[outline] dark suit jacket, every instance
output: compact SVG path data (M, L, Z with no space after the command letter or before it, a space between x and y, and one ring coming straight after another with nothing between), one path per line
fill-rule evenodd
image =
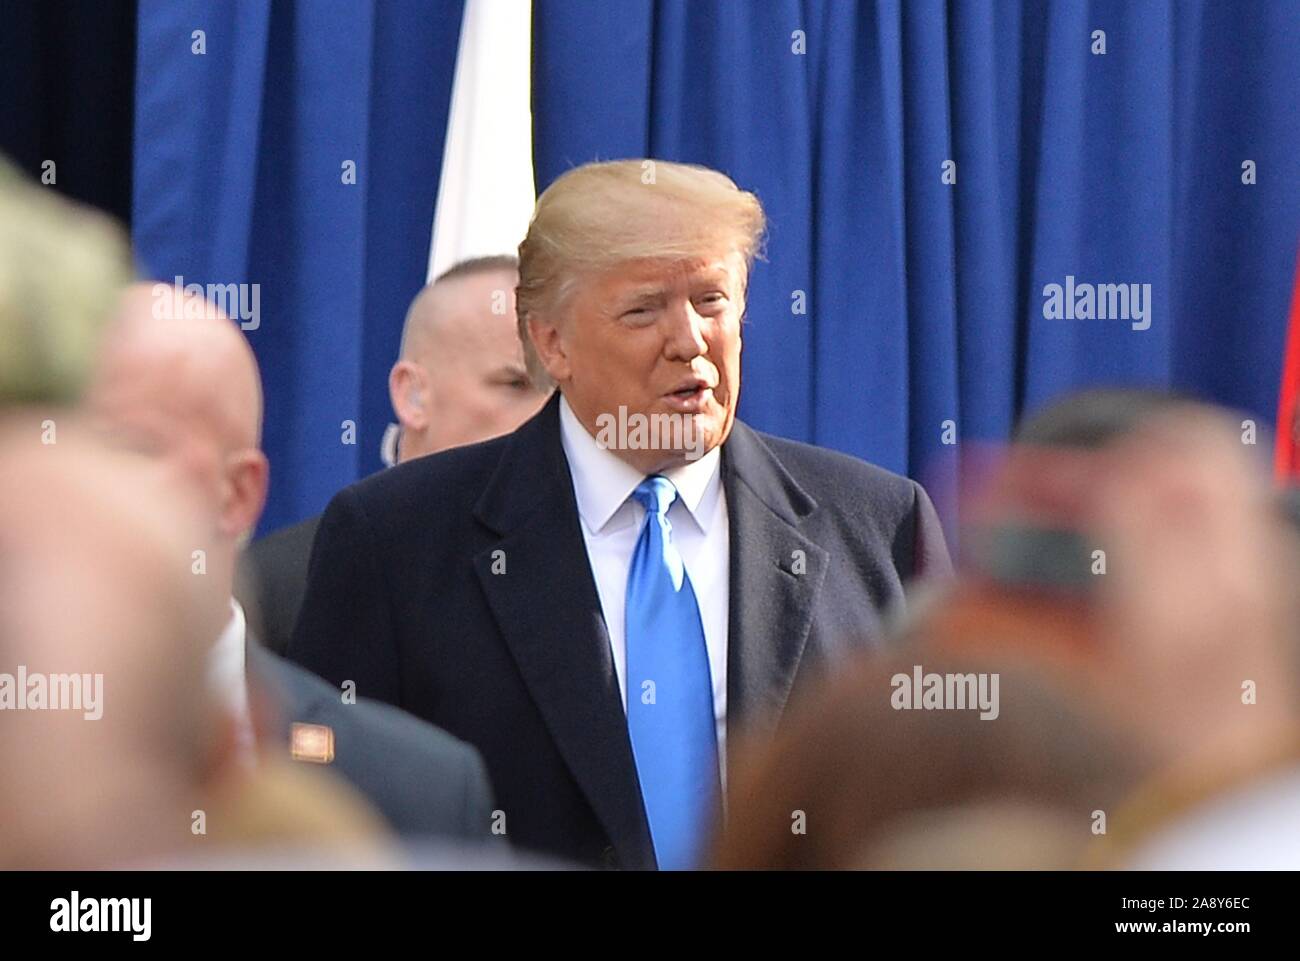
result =
M355 704L344 704L339 690L308 671L261 648L251 636L247 644L248 678L272 690L281 724L273 735L288 757L292 722L330 726L334 733L335 759L328 765L371 802L397 833L405 837L441 836L476 841L492 840L492 795L482 757L472 746L390 705L358 698Z
M310 551L321 517L317 515L295 525L282 529L255 541L241 554L234 593L245 609L250 631L271 650L282 655L287 651L295 622L305 594Z
M402 706L474 744L484 755L513 843L580 862L629 867L655 866L608 635L582 535L572 482L561 444L557 396L512 435L422 458L376 474L338 493L325 512L312 556L307 593L289 656L330 680L355 679L360 693ZM880 611L903 602L903 581L919 572L946 571L948 559L937 517L923 489L912 481L838 453L760 434L738 421L723 448L722 473L731 529L728 661L728 732L776 723L794 683L828 660L882 642Z

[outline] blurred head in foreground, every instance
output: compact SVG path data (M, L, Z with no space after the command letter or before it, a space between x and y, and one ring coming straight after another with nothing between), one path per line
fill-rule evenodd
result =
M513 292L518 282L518 266L515 257L501 256L473 259L453 266L419 292L408 309L403 330L400 356L389 375L390 400L401 427L397 458L399 462L509 433L539 410L550 390L537 388L530 381L517 331Z
M1297 633L1297 540L1250 422L1206 405L1143 391L1094 391L1064 399L1027 423L987 494L975 504L963 537L963 571L956 590L913 624L912 640L950 654L1028 657L1126 734L1147 775L1146 785L1110 816L1110 831L1093 849L1093 863L1122 863L1123 853L1162 822L1227 792L1300 767L1296 703L1300 685Z
M747 761L730 797L730 822L718 856L722 866L1044 867L1118 863L1153 826L1219 796L1227 787L1262 783L1280 770L1300 772L1297 732L1297 546L1247 424L1216 409L1182 400L1121 392L1072 398L1027 426L987 491L966 513L963 566L956 587L914 617L901 638L905 648L887 662L863 664L789 717L787 738ZM934 710L905 710L887 699L889 683L914 671L920 676L1000 678L1001 712L988 720L937 695ZM806 812L807 834L790 831L795 810ZM801 755L798 744L821 745Z
M98 866L164 848L188 832L188 820L217 733L203 680L202 630L196 616L196 582L184 561L199 529L187 504L159 486L141 464L89 443L75 410L117 295L129 278L129 254L122 234L105 218L22 180L0 160L0 707L0 811L0 867Z
M617 422L635 424L633 417L674 430L671 440L652 449L610 443L608 448L647 474L714 449L725 441L734 422L740 387L741 328L750 266L758 253L765 222L759 200L714 169L649 159L584 164L559 177L540 197L526 238L520 246L520 277L517 298L519 324L530 373L536 383L557 385L577 419L598 441Z
M0 429L0 667L12 697L26 698L27 710L5 710L0 725L0 809L0 864L7 868L97 866L166 849L184 839L219 732L205 683L204 661L207 639L197 613L198 578L191 576L187 557L198 528L196 515L135 460L85 444L68 424L56 444L45 446L12 424Z
M1300 681L1296 678L1296 544L1249 426L1217 409L1178 398L1127 392L1093 392L1066 400L1026 425L989 492L971 511L961 588L923 620L925 634L957 649L1012 644L1069 672L1118 718L1136 727L1146 745L1167 761L1182 757L1249 757L1286 729ZM1265 687L1286 697L1251 698Z
M959 869L1055 869L1077 864L1088 841L1094 811L1108 807L1132 776L1132 765L1119 740L1080 701L1022 660L947 656L930 650L862 660L814 696L792 706L775 740L765 747L756 742L739 755L738 774L730 789L728 825L714 859L718 868L812 869L863 868ZM961 688L969 709L926 709L923 694L927 676L941 678L951 692Z

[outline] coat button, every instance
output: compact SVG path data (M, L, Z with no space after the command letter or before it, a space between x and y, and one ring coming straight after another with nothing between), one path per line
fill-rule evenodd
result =
M617 854L613 846L606 846L601 853L601 862L604 868L617 869L619 866L619 860Z

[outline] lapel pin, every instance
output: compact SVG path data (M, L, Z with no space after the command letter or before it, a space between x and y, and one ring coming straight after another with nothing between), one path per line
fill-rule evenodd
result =
M291 727L291 756L295 760L324 764L331 763L335 756L334 743L334 733L331 727L317 724L293 723Z

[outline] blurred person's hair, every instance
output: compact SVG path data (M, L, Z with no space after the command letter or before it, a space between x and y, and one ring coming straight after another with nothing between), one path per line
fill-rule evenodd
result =
M687 260L721 240L743 256L748 269L759 254L766 220L759 199L719 172L702 166L649 159L627 159L586 164L569 170L550 185L539 198L526 237L519 247L518 326L530 378L542 390L554 385L534 349L527 325L533 316L547 316L555 323L579 273L602 271L630 261L646 259Z
M1034 855L1027 864L990 863L984 867L1069 867L1091 837L1092 812L1105 808L1133 780L1137 767L1122 741L1102 725L1069 690L1017 657L965 657L920 647L886 657L862 658L832 681L791 704L775 738L741 742L735 776L728 789L728 818L713 863L723 869L835 869L887 864L892 867L978 867L970 853L989 849L1004 835L1004 821L974 819L965 831L953 831L964 811L1021 807L1037 812L1037 822L1074 825L1077 850L1068 839ZM998 717L982 720L979 710L894 709L892 677L911 674L918 664L926 674L1000 674ZM947 819L950 833L965 839L946 856L930 847L916 848L914 829L922 820ZM899 864L900 853L911 849L918 863ZM802 818L804 833L795 830L796 818Z
M51 189L36 186L0 157L0 405L74 401L80 394L92 366L102 328L111 317L119 290L132 279L129 250L121 230L107 217L58 197Z
M1145 420L1154 415L1200 405L1195 398L1178 392L1149 388L1127 387L1098 387L1064 394L1023 419L1014 432L1013 439L1017 444L1088 449L1101 448L1130 433Z

